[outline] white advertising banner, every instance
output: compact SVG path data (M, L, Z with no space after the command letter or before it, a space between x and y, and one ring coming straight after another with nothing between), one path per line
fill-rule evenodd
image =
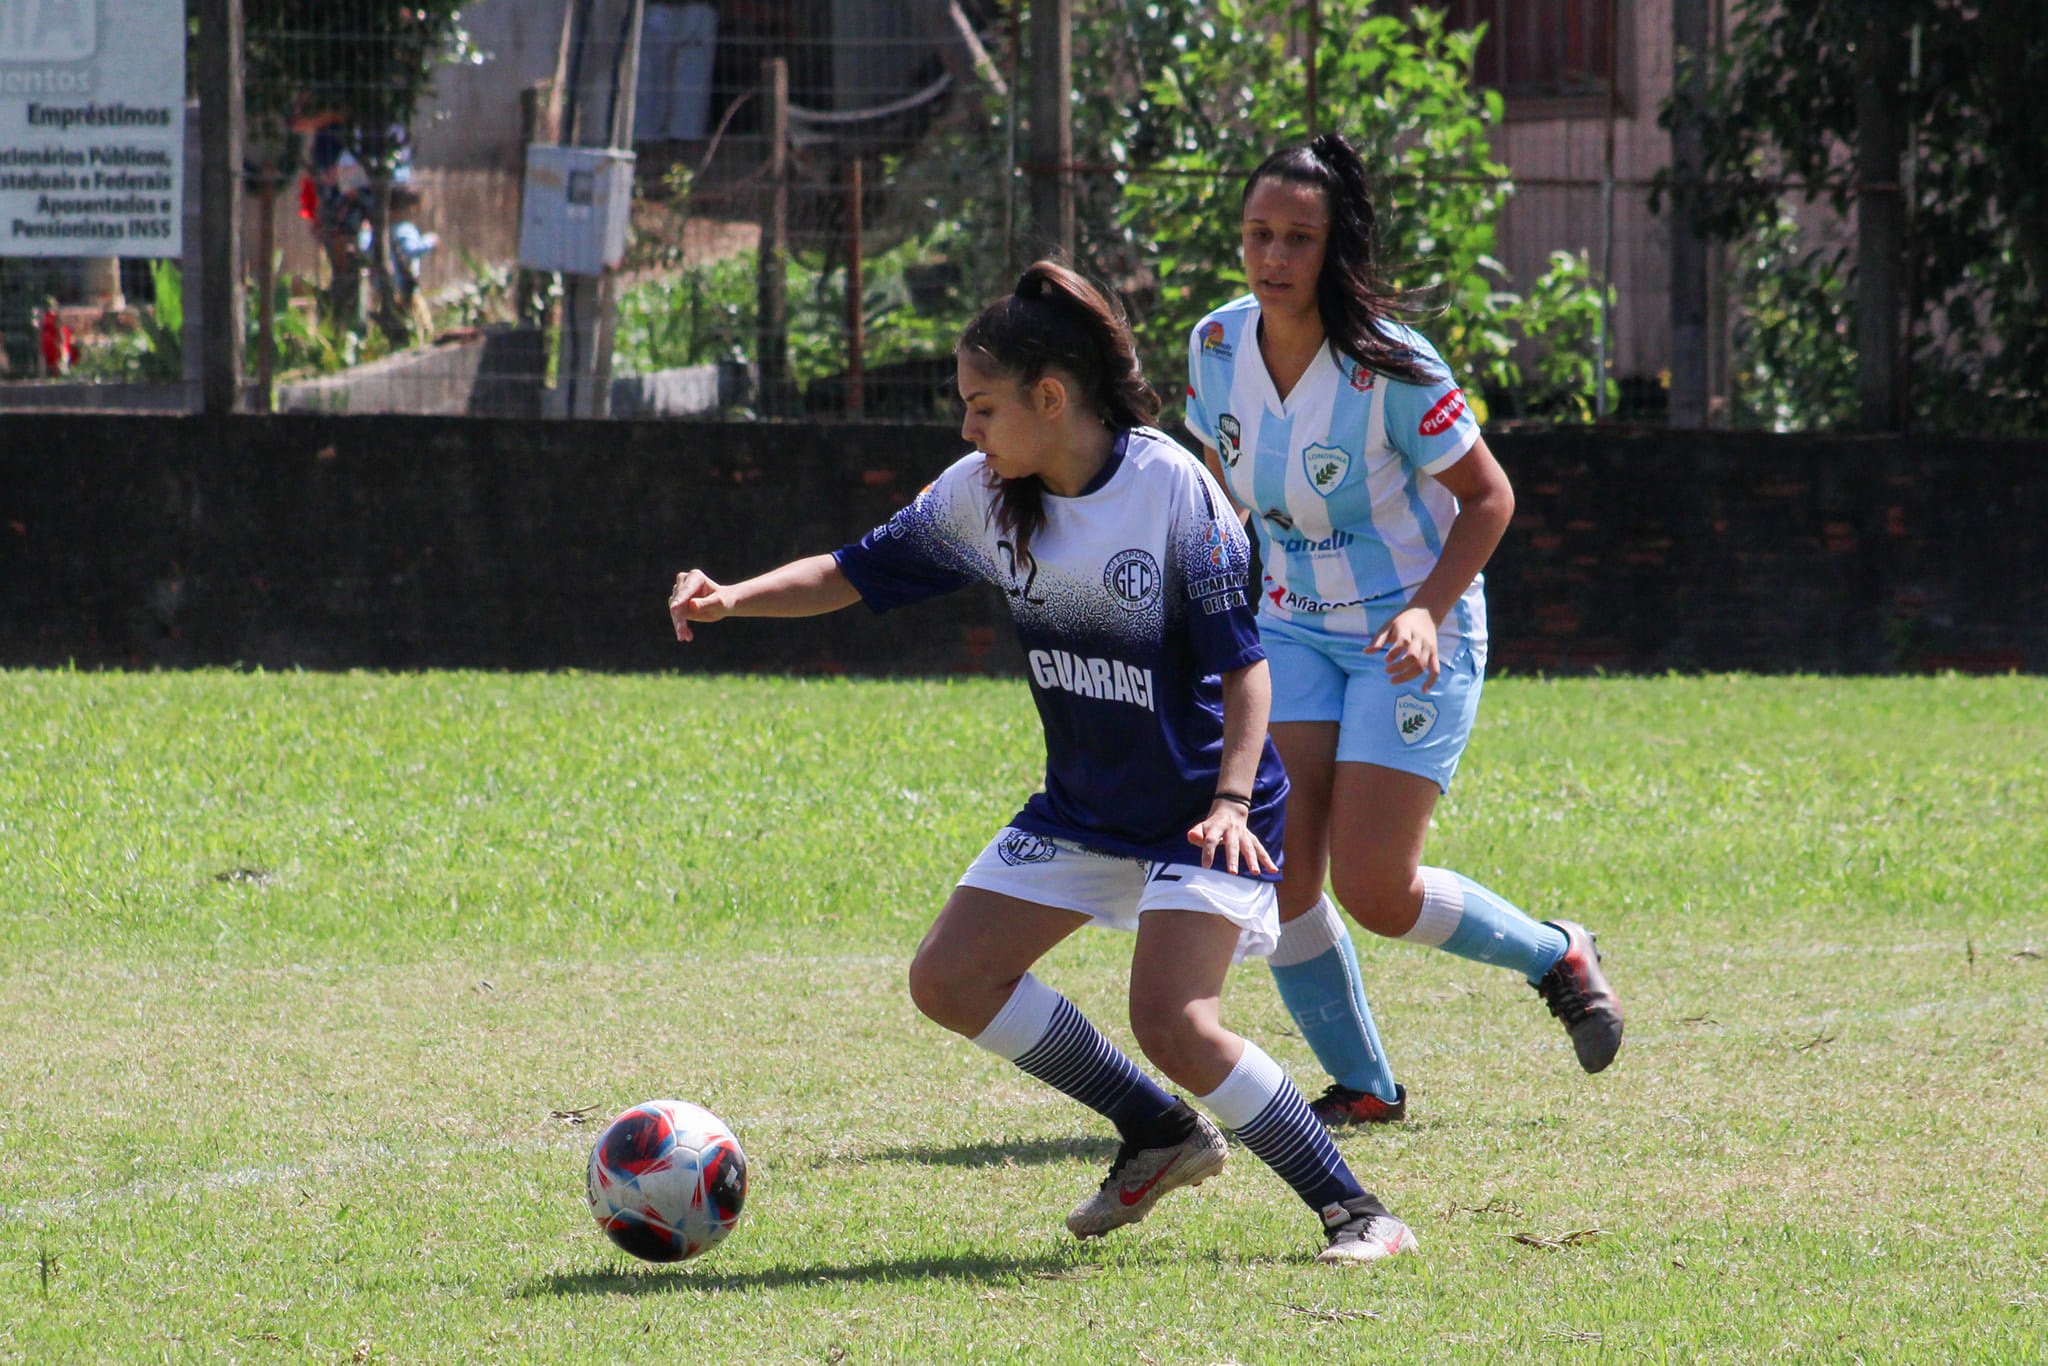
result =
M180 255L185 105L185 5L174 0L0 0L0 256L173 257Z

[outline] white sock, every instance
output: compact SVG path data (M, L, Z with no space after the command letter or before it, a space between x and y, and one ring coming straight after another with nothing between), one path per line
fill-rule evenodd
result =
M1287 1080L1286 1073L1257 1045L1246 1039L1243 1054L1231 1072L1215 1091L1197 1098L1223 1128L1234 1131L1247 1125L1264 1111Z
M1325 893L1301 916L1281 924L1279 942L1268 958L1269 965L1276 968L1292 966L1313 960L1349 937L1347 927L1331 898Z
M1044 1037L1063 996L1026 972L1009 999L985 1029L971 1040L973 1044L1007 1060L1014 1061L1029 1051Z
M1455 874L1443 869L1425 866L1418 870L1424 891L1422 905L1415 924L1400 939L1436 948L1442 946L1458 928L1464 916L1465 900L1463 888Z

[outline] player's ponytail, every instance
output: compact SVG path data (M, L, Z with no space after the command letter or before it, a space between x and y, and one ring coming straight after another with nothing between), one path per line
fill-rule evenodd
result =
M1270 155L1246 180L1240 209L1261 180L1269 178L1322 188L1331 218L1316 295L1320 320L1332 347L1371 372L1418 384L1441 378L1413 349L1382 329L1382 324L1410 306L1409 297L1384 285L1378 270L1379 236L1369 176L1361 157L1340 133L1318 135L1309 145L1283 149Z
M1042 260L1025 269L1012 294L989 305L964 330L957 350L985 370L1028 386L1054 369L1077 387L1078 395L1113 430L1151 424L1159 413L1160 401L1142 375L1134 338L1122 308L1113 297L1058 261ZM996 523L1009 539L1019 565L1029 560L1029 542L1045 522L1043 483L1035 476L997 481Z

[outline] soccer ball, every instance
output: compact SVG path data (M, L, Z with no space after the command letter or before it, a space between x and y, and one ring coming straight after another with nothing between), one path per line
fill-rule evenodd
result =
M640 1260L674 1262L694 1257L719 1244L740 1220L747 1189L747 1162L741 1147L727 1125L710 1111L689 1103L662 1099L638 1104L615 1117L597 1139L587 1165L586 1192L596 1223L615 1244Z

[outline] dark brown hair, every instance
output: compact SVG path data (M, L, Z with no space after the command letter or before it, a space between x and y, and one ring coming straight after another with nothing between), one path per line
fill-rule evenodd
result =
M964 330L956 351L985 371L1028 386L1055 368L1076 384L1079 395L1112 430L1152 424L1159 412L1161 400L1142 376L1135 342L1124 311L1114 297L1057 261L1041 260L1026 268L1011 294L988 305ZM1003 480L989 475L998 494L993 514L998 527L1010 540L1017 565L1029 561L1029 542L1045 523L1044 486L1036 475Z
M1283 149L1270 155L1245 181L1240 212L1261 180L1268 178L1322 188L1329 209L1330 226L1316 292L1319 318L1332 347L1372 372L1416 384L1442 378L1413 348L1382 329L1382 325L1412 305L1409 296L1385 286L1378 272L1378 231L1368 175L1361 158L1340 133L1322 134L1307 145Z

